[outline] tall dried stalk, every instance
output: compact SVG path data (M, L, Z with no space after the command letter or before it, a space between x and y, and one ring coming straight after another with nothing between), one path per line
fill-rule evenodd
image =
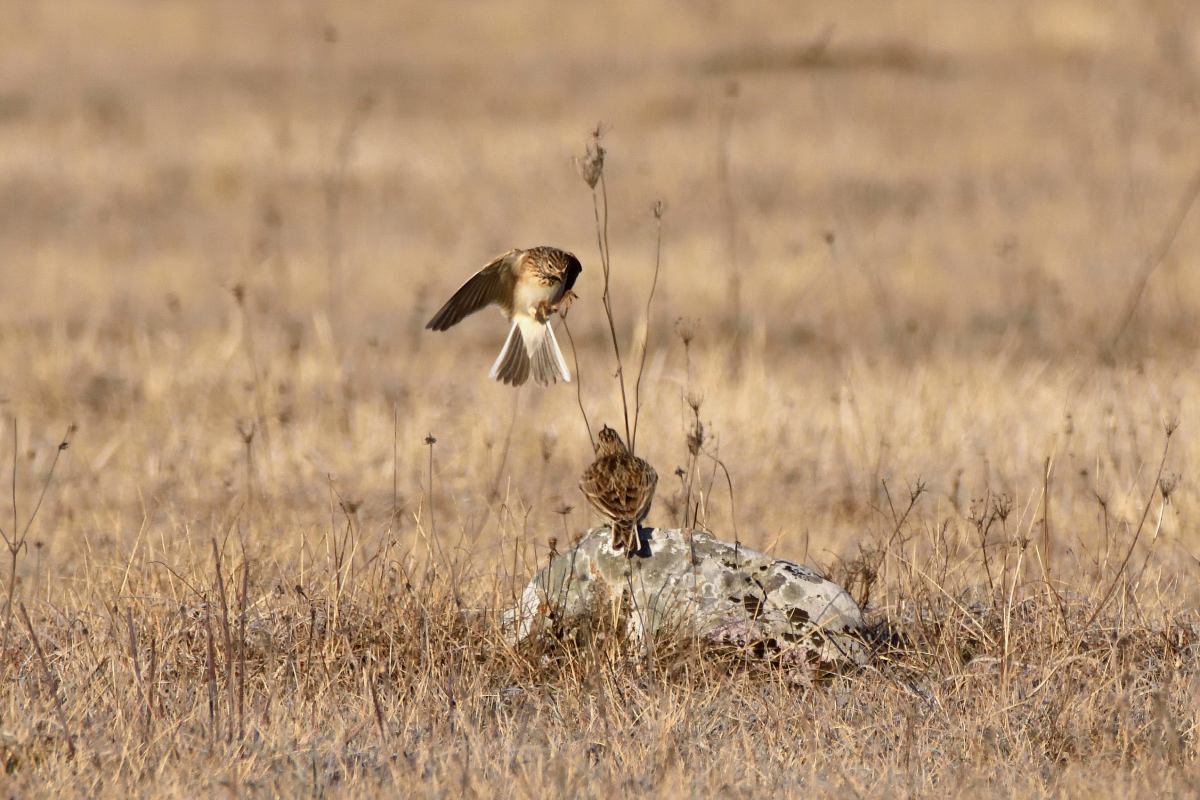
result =
M720 210L724 221L729 272L729 304L734 346L732 363L737 369L740 362L742 319L742 278L738 242L738 223L732 187L730 141L734 124L739 88L736 82L732 82L726 87L725 96L718 118L717 149L717 172Z
M603 280L602 299L610 340L616 363L615 375L620 395L626 441L631 452L636 452L637 432L641 407L640 391L648 350L651 313L661 267L663 201L656 201L652 209L656 224L655 260L651 284L647 296L645 310L645 329L634 387L633 416L631 424L630 406L623 360L616 326L611 293L612 268L608 233L609 217L607 187L604 171L606 152L601 142L603 127L597 126L593 131L584 156L577 161L578 170L592 193L593 215ZM583 404L581 384L577 384L577 400L590 438L594 444L590 422ZM573 336L564 321L564 327L570 340L578 376L578 358Z
M576 399L591 445L595 450L595 439L583 400L582 376L579 363L577 347L571 331L566 319L566 308L561 313L562 324L571 346L574 370L574 380L576 387Z
M579 162L580 173L591 190L592 196L595 228L603 278L602 301L616 363L615 375L618 384L624 419L625 439L628 443L632 440L628 398L625 381L624 366L617 334L611 299L611 265L608 232L609 215L606 182L604 176L604 161L606 152L601 143L602 127L598 125L593 131L585 155Z
M641 406L641 397L640 390L647 356L650 331L651 310L660 271L662 246L662 218L664 210L664 203L660 200L653 205L653 213L656 224L655 266L651 286L647 296L644 325L645 329L642 343L641 354L635 386L634 395L634 417L630 448L631 452L636 451L636 443Z
M361 129L375 104L375 97L369 93L360 96L343 120L338 135L332 164L324 178L323 187L325 219L325 248L329 320L335 334L339 332L343 254L342 219L341 210L345 191L346 179L356 140Z
M74 737L69 727L68 720L59 693L59 682L51 671L40 642L36 634L25 606L22 602L19 606L21 616L32 644L41 670L43 682L51 695L56 714L68 746L69 756L73 758L76 752Z
M1140 267L1123 305L1121 312L1106 345L1105 355L1111 356L1127 330L1139 305L1149 280L1168 255L1184 223L1200 196L1200 167L1192 174L1180 195L1173 210L1153 248L1148 252Z
M5 643L8 639L8 634L11 624L16 581L16 572L21 551L25 549L29 533L42 505L61 455L70 446L70 438L76 429L74 424L69 425L56 449L53 459L45 477L33 509L23 527L20 526L17 500L18 446L18 422L14 416L11 421L13 426L11 477L12 525L11 534L0 527L0 535L9 553L9 570L7 586Z
M1172 437L1176 429L1178 423L1173 421L1167 423L1165 427L1165 438L1158 468L1154 480L1154 485L1148 495L1138 525L1130 542L1125 555L1117 569L1108 588L1083 627L1090 628L1092 624L1102 612L1111 598L1124 575L1125 569L1129 562L1135 547L1139 540L1152 506L1154 496L1162 477ZM1167 500L1164 496L1164 505Z

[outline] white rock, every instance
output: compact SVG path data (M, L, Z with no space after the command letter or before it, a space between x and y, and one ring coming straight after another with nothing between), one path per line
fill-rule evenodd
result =
M605 527L588 531L575 548L559 554L530 580L517 607L504 612L505 629L516 642L544 632L560 635L605 615L640 642L659 633L682 632L698 636L708 644L731 647L787 665L829 667L866 664L867 651L860 637L864 627L861 610L845 590L806 567L716 539L707 532L642 528L642 549L631 558L612 549L609 529Z

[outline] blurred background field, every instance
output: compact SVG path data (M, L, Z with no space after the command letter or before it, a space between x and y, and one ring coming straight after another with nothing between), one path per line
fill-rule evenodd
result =
M699 400L706 445L730 470L737 505L715 472L703 474L708 527L755 547L831 569L892 530L888 491L899 504L919 480L928 487L913 514L912 558L947 528L967 530L979 498L1008 494L1015 504L1005 535L1045 543L1045 486L1051 486L1050 554L1037 551L1065 592L1105 585L1153 492L1167 421L1179 421L1164 472L1180 476L1158 533L1133 551L1161 614L1187 613L1198 602L1196 504L1200 218L1184 217L1162 260L1149 262L1200 168L1200 9L1185 1L942 3L462 3L6 2L0 13L0 453L19 419L16 490L21 519L29 514L64 428L77 425L19 563L16 594L45 626L126 604L182 603L166 568L193 578L211 568L210 540L237 541L259 591L332 586L329 555L349 513L358 539L348 574L405 573L441 547L463 571L440 576L466 606L489 610L509 598L549 550L594 523L575 485L591 454L572 386L511 390L486 378L506 325L489 311L442 335L422 331L425 321L468 275L506 248L550 243L577 253L585 267L569 319L582 366L582 394L594 424L619 418L604 324L592 196L573 166L598 123L604 132L616 314L627 354L638 352L655 255L654 201L663 200L662 270L651 318L639 449L662 476L651 524L679 522L678 468L688 465L689 397ZM6 737L25 744L38 731L17 689L7 690ZM527 786L565 787L550 770ZM501 767L480 784L503 794ZM28 792L40 777L24 767L16 772Z

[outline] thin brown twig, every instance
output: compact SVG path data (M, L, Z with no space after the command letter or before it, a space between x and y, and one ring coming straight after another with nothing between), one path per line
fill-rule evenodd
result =
M12 509L12 528L14 537L16 537L19 525L18 520L17 491L17 461L18 439L18 421L15 415L12 419L13 430L12 445L11 497Z
M41 670L43 680L52 697L57 716L67 742L69 755L72 759L76 752L74 738L70 730L66 714L58 691L59 685L57 680L51 671L40 643L37 637L26 609L23 603L19 603L18 608L34 648Z
M246 666L246 633L248 590L248 577L249 567L245 560L245 555L243 551L242 575L241 588L239 602L239 662L237 702L238 728L238 740L243 741L245 734L244 717Z
M156 684L157 666L156 637L152 634L150 639L148 673L147 676L147 708L148 712L147 725L147 731L149 731L154 709L155 703L157 699Z
M601 173L599 182L603 205L603 221L601 220L599 200L595 187L592 191L594 214L597 231L598 244L601 249L601 260L604 284L602 295L602 303L604 307L613 349L617 364L616 375L622 403L626 441L631 441L631 430L623 364L612 307L610 288L611 267L607 241L608 217L608 207L606 183Z
M738 237L738 222L732 188L730 157L730 143L739 92L737 82L731 82L726 88L726 101L722 105L718 120L717 145L717 164L719 201L726 229L726 242L729 267L729 306L732 316L735 365L739 363L737 357L741 341L741 313L742 277L739 260Z
M730 511L731 524L733 528L735 543L735 548L740 548L740 536L737 525L736 516L735 493L729 470L722 460L716 454L708 453L709 457L713 459L714 463L721 468L726 478L730 499L731 506Z
M1139 523L1125 555L1115 573L1107 590L1081 630L1088 630L1108 603L1121 579L1128 564L1148 517L1165 465L1172 436L1175 429L1172 423L1167 425L1166 436L1159 466L1141 516Z
M381 738L384 742L388 742L389 736L384 721L383 714L375 683L375 675L368 673L367 678L375 717Z
M211 618L211 603L205 602L206 658L205 670L209 705L209 726L210 746L215 743L217 735L217 727L219 723L219 697L216 684L215 649Z
M346 186L346 180L358 133L375 105L375 96L368 93L359 97L343 119L338 134L332 163L324 178L323 186L325 210L325 249L329 313L330 325L337 331L340 316L341 272L343 264L343 233L341 225L341 209Z
M37 517L53 477L62 452L70 446L70 437L76 429L74 423L70 424L56 449L54 456L43 483L33 509L24 527L18 533L19 521L17 505L17 461L18 439L17 420L15 415L12 419L13 429L12 458L12 495L13 525L11 537L0 528L0 534L9 552L10 557L5 616L6 620L4 639L4 646L7 646L8 638L12 625L12 612L16 581L16 571L21 550L25 547L29 531Z
M500 459L494 474L489 495L489 499L493 501L499 497L501 483L510 457L515 428L520 404L521 392L519 387L512 395L513 400L509 423L506 431Z
M902 530L907 520L916 506L920 498L926 491L926 484L918 477L914 486L910 490L910 500L908 505L898 517L894 507L890 508L893 517L894 527L885 546L881 552L875 567L876 572L882 568L884 561ZM890 506L892 502L890 492L884 480L883 485Z
M654 203L653 212L656 223L656 237L655 266L651 286L647 298L645 314L645 332L642 344L641 354L635 386L634 399L634 417L632 433L630 440L630 451L635 453L641 405L640 396L640 389L646 361L650 331L651 310L660 271L662 244L662 226L663 204L661 200Z
M221 623L222 637L225 657L228 722L227 735L227 742L232 741L233 736L234 714L236 708L235 697L235 684L233 679L234 663L234 656L232 642L232 637L229 624L229 611L221 565L221 558L216 539L211 540L217 584L216 588L219 596L221 607Z
M1053 468L1054 463L1052 456L1047 456L1044 462L1043 489L1043 506L1044 510L1043 521L1043 579L1049 587L1052 573L1052 554L1051 547L1052 539L1051 516L1051 496Z
M624 419L625 441L632 443L630 420L624 370L612 307L611 294L611 256L608 237L609 214L606 181L604 177L604 163L606 152L601 141L604 126L598 124L593 130L584 157L576 161L581 176L591 191L593 206L593 214L603 280L602 303L604 308L612 345L617 364L615 375L620 393Z
M146 733L148 736L152 708L148 690L142 674L138 653L138 646L136 628L133 621L131 608L127 607L125 619L128 631L130 657L132 662L134 674L141 695L146 705Z
M582 398L582 382L577 349L564 312L561 316L563 328L567 335L571 347L574 364L574 378L576 385L577 403L587 431L590 444L595 451L595 440L587 413Z
M40 490L38 498L21 534L22 538L27 535L41 507L62 452L70 446L70 438L76 429L75 424L70 424L57 447L46 477Z
M394 525L397 519L398 495L398 403L393 400L393 438L392 447L393 453L392 476L392 499L390 523Z
M1200 195L1200 166L1193 173L1180 196L1173 212L1155 245L1147 255L1130 290L1112 335L1107 344L1107 352L1111 354L1125 333L1132 320L1150 278L1165 259L1173 245L1185 221Z

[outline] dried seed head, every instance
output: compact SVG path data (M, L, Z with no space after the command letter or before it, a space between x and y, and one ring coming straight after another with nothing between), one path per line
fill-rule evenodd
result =
M652 207L652 212L656 220L661 220L665 210L665 202L661 200L656 200Z
M688 347L694 339L696 333L694 320L680 317L675 322L675 330L685 347Z
M967 519L978 528L983 526L988 517L987 501L978 497L971 500L967 515Z
M689 391L686 396L686 401L689 407L697 414L702 406L704 401L703 393L696 391Z
M1006 521L1008 517L1011 513L1013 508L1013 499L1010 494L1005 493L1000 495L995 499L994 504L995 512L1002 522Z
M1165 473L1160 478L1158 482L1158 486L1164 502L1168 502L1172 493L1177 489L1180 479L1180 475L1176 473Z
M553 455L556 444L556 437L553 433L545 432L541 437L541 455L544 462L548 462Z
M430 432L424 439L424 443L429 446L436 444L437 440Z
M554 512L563 516L569 515L573 510L573 506L565 503L563 503L556 508Z
M580 175L590 188L594 189L602 176L606 151L601 143L602 127L598 124L592 133L592 139L588 142L584 156L576 158L576 167Z
M253 441L256 430L256 425L255 421L247 418L238 419L237 426L239 434L242 439L244 444L248 445Z
M687 442L688 450L693 456L698 455L705 441L705 433L703 425L698 418L696 418L692 430L688 433Z
M245 286L240 282L233 285L231 291L236 303L240 306L244 305L246 293Z

